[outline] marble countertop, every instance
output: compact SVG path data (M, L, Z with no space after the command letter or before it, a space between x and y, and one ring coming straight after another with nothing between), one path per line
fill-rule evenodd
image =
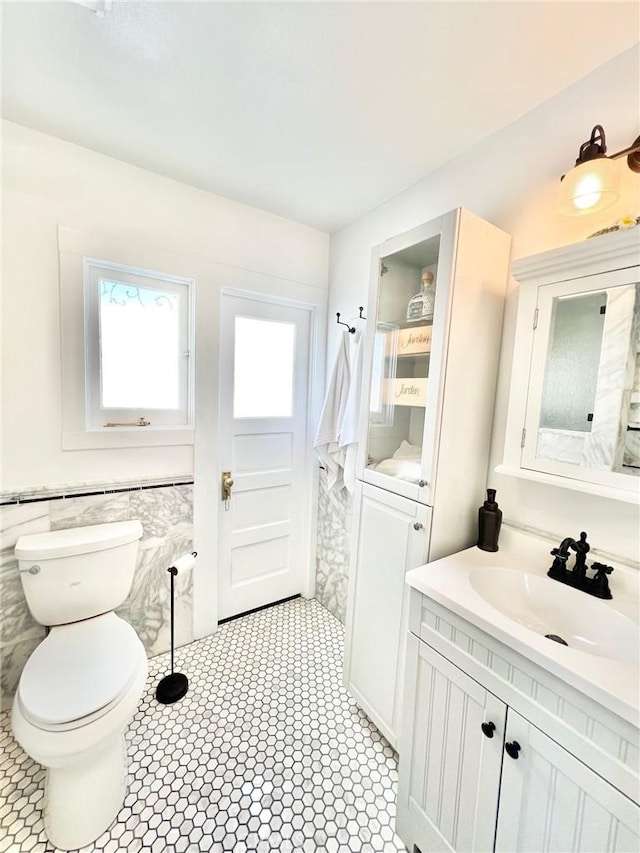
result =
M409 585L506 645L636 726L639 722L640 668L637 663L595 655L554 643L496 609L475 591L470 580L471 572L481 567L502 567L545 577L553 559L548 552L559 544L545 537L504 525L500 535L500 550L495 553L484 552L474 547L411 570L405 576ZM606 560L616 569L609 579L613 600L602 600L559 584L575 598L575 606L579 607L584 597L604 608L612 608L637 625L640 641L640 571L619 561ZM588 566L600 558L592 550L587 561ZM550 584L558 584L555 580L547 579Z

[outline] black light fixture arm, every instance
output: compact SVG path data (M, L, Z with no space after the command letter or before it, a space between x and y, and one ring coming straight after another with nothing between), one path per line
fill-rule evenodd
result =
M638 136L631 145L614 154L610 155L610 159L617 159L626 156L629 169L636 173L640 173L640 136Z
M575 164L576 166L594 159L606 156L606 141L604 129L601 125L595 125L592 130L590 138L580 146L578 157Z
M590 138L580 146L578 157L576 161L576 166L586 162L606 156L607 158L612 160L619 159L626 156L628 165L632 171L640 173L640 135L635 139L631 145L613 154L607 155L606 139L604 130L601 125L595 125L592 130Z

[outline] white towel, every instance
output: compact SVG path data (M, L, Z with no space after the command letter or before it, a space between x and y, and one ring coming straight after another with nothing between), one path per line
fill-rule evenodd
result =
M342 488L342 467L344 459L344 452L339 449L339 430L341 414L344 409L349 387L349 333L345 332L342 336L334 367L325 398L315 439L314 446L327 471L328 488Z
M350 376L348 393L340 424L340 447L345 453L343 469L343 482L349 492L353 493L356 480L356 464L363 368L363 350L361 333L357 331L352 337L349 353Z
M344 485L352 492L355 482L355 456L362 370L361 349L361 333L357 332L353 335L344 331L340 344L333 371L323 406L314 446L327 470L328 488L340 490Z

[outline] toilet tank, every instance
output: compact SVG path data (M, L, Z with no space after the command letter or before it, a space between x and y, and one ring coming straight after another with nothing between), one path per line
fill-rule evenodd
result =
M142 525L138 520L95 525L22 536L18 540L15 547L23 589L29 609L36 620L43 625L52 626L75 622L113 610L125 600L130 590L135 569L139 540L142 534Z

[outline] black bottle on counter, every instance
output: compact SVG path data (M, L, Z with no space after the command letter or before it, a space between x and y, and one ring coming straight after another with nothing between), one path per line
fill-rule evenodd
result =
M478 540L477 547L482 550L492 552L498 552L498 540L502 519L502 512L499 508L495 500L496 490L492 489L487 489L487 499L478 511Z

